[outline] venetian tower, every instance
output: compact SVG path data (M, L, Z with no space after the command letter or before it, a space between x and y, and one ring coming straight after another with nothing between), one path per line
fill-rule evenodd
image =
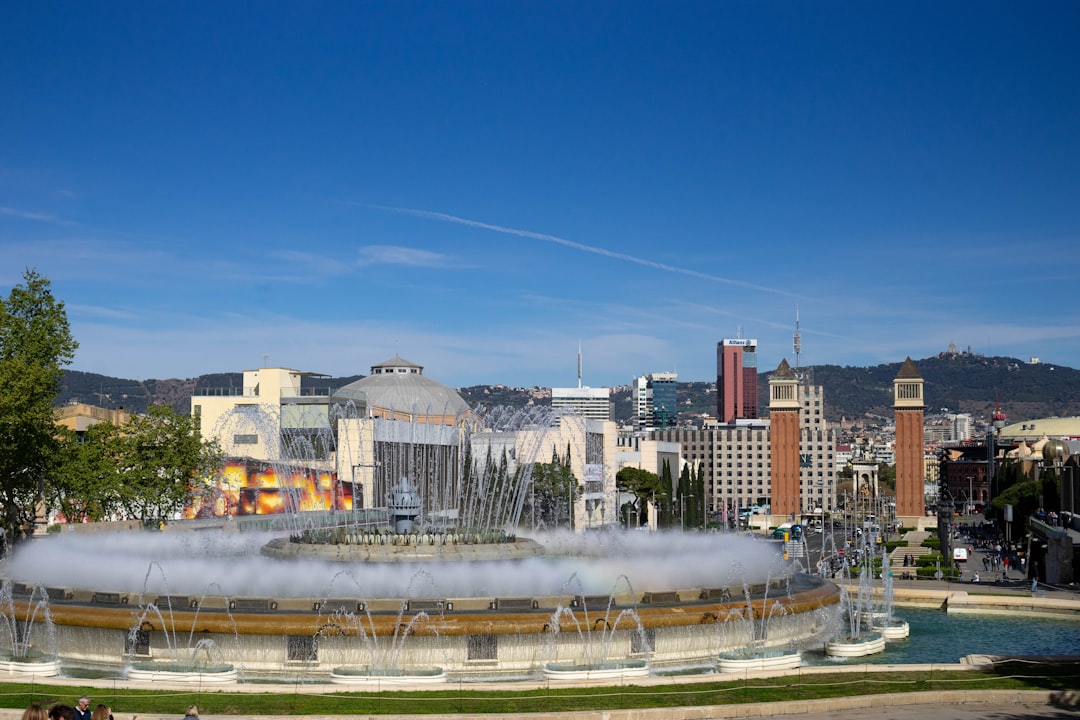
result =
M795 516L800 512L800 420L799 379L784 358L769 380L770 442L771 468L771 515L782 517Z
M898 518L922 518L924 514L925 470L924 461L924 412L925 408L923 392L924 381L909 356L901 366L893 382L896 436L895 445L896 512Z

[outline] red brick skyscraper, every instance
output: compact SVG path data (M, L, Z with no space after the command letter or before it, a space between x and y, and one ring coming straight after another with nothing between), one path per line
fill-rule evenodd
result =
M789 516L795 513L796 519L800 510L800 419L799 379L784 359L769 379L770 400L769 405L770 421L771 489L771 514L775 516Z
M894 380L894 403L896 434L895 446L896 474L896 497L898 518L915 518L924 516L925 467L924 462L924 413L923 380L909 356L900 368Z

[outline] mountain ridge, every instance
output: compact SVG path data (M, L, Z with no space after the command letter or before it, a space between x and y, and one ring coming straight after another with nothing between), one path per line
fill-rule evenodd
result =
M985 356L968 352L948 353L913 361L925 381L924 394L928 413L969 413L977 421L988 419L998 403L1013 423L1045 417L1080 415L1080 371L1061 365L1024 362L1014 358ZM240 387L243 373L214 373L186 379L161 379L131 380L78 371L66 371L55 404L59 406L80 402L113 409L123 407L132 413L143 413L150 404L166 404L187 415L192 394L199 387ZM831 365L809 366L803 369L812 383L824 387L826 421L833 422L892 417L892 382L902 362L865 367ZM526 406L551 404L541 388L518 388L501 385L479 385L456 389L471 406L488 405ZM714 381L685 381L677 384L680 422L686 424L706 415L715 415L716 391ZM631 416L630 386L613 388L616 422L625 422ZM304 377L304 386L337 388L364 377L357 375L339 378ZM759 407L767 414L769 372L759 374Z

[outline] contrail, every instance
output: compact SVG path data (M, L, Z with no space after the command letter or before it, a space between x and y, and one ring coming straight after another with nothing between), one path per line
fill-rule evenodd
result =
M793 297L798 295L787 291L714 275L694 270L666 264L634 256L576 242L548 234L500 226L438 212L416 209L358 203L348 203L360 206L390 212L437 220L556 244L582 251L657 269L710 281Z

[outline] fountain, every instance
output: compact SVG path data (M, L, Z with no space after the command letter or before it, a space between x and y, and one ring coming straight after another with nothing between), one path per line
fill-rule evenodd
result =
M840 599L835 584L796 572L771 543L738 536L700 533L580 532L603 497L588 473L604 465L603 424L576 416L555 417L550 410L473 412L453 425L427 425L403 420L342 416L319 437L291 445L298 454L272 462L278 477L310 477L299 469L315 447L335 447L337 465L379 474L344 491L333 474L303 490L260 487L234 495L223 507L278 508L278 513L192 519L193 533L177 522L157 533L62 533L21 546L4 572L15 581L43 583L58 590L49 605L65 659L104 668L126 667L138 677L143 659L185 663L205 680L213 664L220 680L233 670L245 681L290 678L339 682L409 682L537 677L561 672L618 672L623 677L672 668L714 667L718 654L742 648L753 634L725 631L756 619L770 649L803 643L818 634ZM585 493L570 487L565 495L534 485L530 469L555 457L585 460ZM278 432L247 409L242 433ZM381 508L357 507L346 500L372 496L371 483L382 489ZM322 513L306 509L321 492L334 503ZM355 585L344 590L332 581L351 576ZM416 587L416 577L432 578L423 590ZM446 414L413 412L398 417ZM169 671L160 664L145 671Z
M213 600L208 600L208 592L218 587L212 583L200 597L179 596L169 592L163 570L158 562L151 562L147 570L147 578L156 570L165 586L164 595L155 595L152 601L146 601L146 581L136 603L135 620L128 633L126 644L129 660L126 675L128 679L202 685L236 682L238 673L234 665L225 661L223 653L216 640L208 637L196 637L200 613L214 609L220 610L230 617L235 601L216 595L222 607L213 609ZM177 610L195 610L184 641L177 623ZM159 634L165 645L162 657L154 657L150 649L161 644L152 642L152 634ZM234 628L233 645L236 637Z
M848 627L848 633L834 636L825 642L825 652L827 656L840 658L861 657L882 652L885 648L885 637L881 632L870 629L873 610L871 588L872 584L873 546L865 543L860 554L862 559L859 570L857 596L853 599L848 588L851 583L850 565L845 566L845 587L841 589L841 605L844 609Z
M589 680L643 677L649 674L648 656L651 652L648 636L634 607L620 607L624 603L634 604L635 594L628 578L624 575L616 579L616 584L607 596L587 596L581 587L580 581L576 573L567 581L567 586L576 585L578 590L569 606L558 606L550 619L550 636L553 655L562 650L572 655L570 661L550 660L543 668L544 678L556 680ZM616 653L613 648L618 640L629 643L629 649ZM573 629L567 642L563 642L563 624ZM592 610L603 610L602 614L589 615ZM623 585L621 594L618 586Z
M890 567L890 560L887 553L883 553L881 574L882 586L882 602L880 610L872 611L869 615L871 630L880 632L886 641L905 639L910 635L910 625L902 619L894 616L893 609L894 594L893 587L893 577Z
M772 670L796 668L802 664L801 652L791 641L780 645L769 645L769 624L774 615L784 616L787 612L787 606L775 599L769 602L769 593L772 583L767 579L765 585L765 591L758 608L754 608L753 597L749 585L744 582L743 591L745 606L743 613L748 629L748 639L745 646L718 654L718 670L722 673L752 670ZM755 623L755 615L759 621Z
M3 621L2 644L0 648L0 672L18 678L55 676L60 673L61 664L56 653L55 634L49 607L47 590L41 585L14 584L5 580L0 588L0 617ZM27 598L17 610L14 595L21 595ZM45 645L48 649L43 651L34 646L34 640Z

